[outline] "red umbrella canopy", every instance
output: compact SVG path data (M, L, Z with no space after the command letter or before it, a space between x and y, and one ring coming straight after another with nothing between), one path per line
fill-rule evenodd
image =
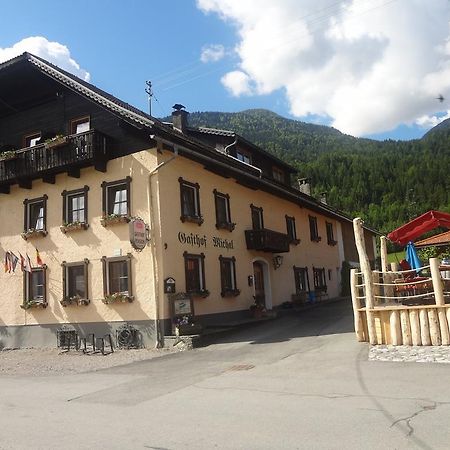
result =
M388 239L393 242L402 246L405 246L409 241L413 241L426 232L434 229L440 226L447 228L450 228L450 214L437 211L430 211L425 213L393 231L387 235Z

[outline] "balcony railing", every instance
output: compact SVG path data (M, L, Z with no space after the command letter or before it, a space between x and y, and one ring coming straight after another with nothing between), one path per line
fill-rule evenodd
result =
M87 132L68 136L64 138L59 142L54 141L36 145L36 146L18 150L8 159L0 160L0 185L7 185L22 180L38 178L45 175L58 173L97 163L105 160L107 141L106 136L96 130L91 130Z
M267 252L278 253L289 252L290 249L289 244L289 239L288 235L267 229L262 229L258 230L246 230L245 233L247 249L250 250L258 250Z

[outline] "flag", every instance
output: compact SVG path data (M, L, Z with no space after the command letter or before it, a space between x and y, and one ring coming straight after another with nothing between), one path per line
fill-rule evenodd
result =
M15 272L19 259L13 252L10 252L10 262L12 271L15 273Z
M42 266L43 266L43 262L40 256L38 249L36 247L36 255L37 265Z
M10 254L8 250L5 254L4 261L4 273L9 272L11 271L10 258Z
M25 259L21 254L19 251L20 264L22 272L26 271L25 270Z
M25 262L25 271L29 272L30 274L32 271L32 267L30 258L27 253L26 255Z

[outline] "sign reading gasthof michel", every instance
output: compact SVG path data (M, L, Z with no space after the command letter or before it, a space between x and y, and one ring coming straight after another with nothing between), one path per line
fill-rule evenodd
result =
M148 242L147 233L147 227L145 223L142 219L138 218L133 218L129 224L130 242L133 248L137 250L143 250Z

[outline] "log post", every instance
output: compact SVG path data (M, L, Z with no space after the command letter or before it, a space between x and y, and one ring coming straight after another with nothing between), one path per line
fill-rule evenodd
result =
M428 311L428 315L430 331L431 344L434 346L440 346L442 343L439 324L439 321L436 309L429 309Z
M431 345L431 341L429 327L428 315L426 309L420 309L419 312L420 333L422 344L422 345L426 346L430 346Z
M364 330L361 316L361 312L359 310L361 307L361 302L359 298L358 299L359 290L356 285L358 280L357 273L357 269L350 269L350 282L352 302L353 307L354 319L354 324L356 336L359 342L364 342Z
M408 310L401 310L400 313L400 319L402 335L402 339L403 345L406 345L411 346L412 344L411 330L409 318Z
M380 246L381 266L381 271L383 272L387 272L388 270L388 265L387 258L388 260L387 253L387 247L386 238L385 236L381 236L380 241Z
M390 326L391 344L395 346L402 345L401 332L400 318L399 313L397 310L392 310L390 313L389 322L390 320Z
M364 235L361 218L355 218L353 221L354 231L356 247L358 252L359 260L364 279L366 304L366 313L369 341L372 345L377 344L377 337L373 310L374 304L373 284L372 277L372 273L365 246Z
M446 346L450 345L450 339L449 328L445 309L439 307L438 311L438 315L440 331L441 335L442 345Z
M414 346L418 346L422 345L420 329L419 314L417 309L413 309L409 311L409 316L411 328L412 343Z
M445 304L444 296L443 291L443 285L439 268L440 263L438 258L430 258L430 267L432 279L435 301L436 305L441 306Z

